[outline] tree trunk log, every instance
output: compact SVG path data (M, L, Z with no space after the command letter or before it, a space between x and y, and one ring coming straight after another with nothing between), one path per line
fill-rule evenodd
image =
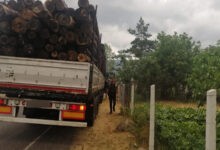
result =
M81 62L90 62L91 61L90 56L89 58L86 54L80 53L77 58L78 61Z
M58 54L58 59L61 60L67 60L68 58L67 53L61 52Z
M16 52L14 48L12 47L5 46L7 47L0 47L0 54L2 55L11 56L15 56L16 54Z
M43 3L40 1L35 1L33 5L32 10L34 13L39 14L43 12L44 10L45 12L45 9Z
M5 33L9 33L11 28L11 26L9 22L7 21L0 21L0 32Z
M54 50L54 46L50 44L46 44L45 49L47 52L52 52Z
M88 35L84 32L81 32L77 34L77 36L76 41L77 45L81 46L85 46L91 44L92 41L91 40Z
M32 45L30 44L25 44L23 50L25 56L29 57L33 57L34 55L34 49Z
M44 28L45 29L41 29L40 32L40 38L44 40L49 39L50 35L50 33L48 29Z
M62 0L57 0L55 1L56 5L55 3L56 6L56 10L59 11L64 11L67 7L66 3Z
M25 5L25 6L29 8L33 6L34 2L34 0L23 0Z
M17 2L14 0L9 0L8 5L7 5L10 9L17 10Z
M14 37L9 37L9 41L11 42L9 42L11 46L16 47L17 45L17 38L13 36Z
M73 50L69 50L68 53L68 60L72 61L76 61L78 56L78 53L77 52Z
M51 31L55 32L55 33L59 31L59 25L58 21L54 19L51 19L48 21L48 25Z
M73 27L75 23L74 19L70 16L68 15L62 14L64 13L58 13L60 14L56 14L56 19L58 20L59 24L67 27Z
M56 34L54 34L50 36L49 40L51 44L57 44L58 40L58 38Z
M37 16L34 12L29 9L24 9L21 13L21 17L25 19L26 20L31 20L32 18L36 18Z
M6 35L1 35L0 38L0 44L4 46L8 45L10 42L9 37Z
M27 37L29 40L33 40L36 39L37 35L36 32L32 31L28 31L27 33Z
M49 12L50 11L52 13L55 11L56 7L56 5L54 1L52 0L47 0L45 3L45 5Z
M40 31L41 27L41 24L39 20L37 19L31 19L29 23L29 27L28 28L33 31Z
M76 34L75 36L74 32L69 31L65 33L65 37L68 42L71 43L75 41L76 41Z
M54 59L56 59L58 56L58 52L56 51L54 51L51 53L51 57Z
M3 17L10 17L8 16L13 17L14 17L18 16L18 12L11 9L4 5L0 3L0 15L1 19Z
M87 0L78 0L78 6L81 8L88 8L89 6L89 1Z
M15 18L12 22L12 29L14 32L21 33L25 33L27 29L27 22L23 19L24 18L19 17Z
M58 43L62 45L66 45L67 44L67 40L62 36L61 35L58 39Z

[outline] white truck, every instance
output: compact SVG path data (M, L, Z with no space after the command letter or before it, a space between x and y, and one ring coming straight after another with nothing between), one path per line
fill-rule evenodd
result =
M94 64L88 63L55 60L37 59L12 57L4 56L0 56L0 121L10 122L25 123L51 125L77 127L83 127L92 126L95 118L98 112L98 106L103 97L105 80L103 75L99 69Z

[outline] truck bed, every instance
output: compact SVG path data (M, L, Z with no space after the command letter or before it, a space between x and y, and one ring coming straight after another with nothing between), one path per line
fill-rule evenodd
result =
M87 95L91 87L91 92L95 92L104 88L104 78L102 74L96 66L92 64L88 63L76 62L52 60L41 59L21 58L16 57L0 56L0 87L22 89L27 90L45 91L66 92L64 93Z

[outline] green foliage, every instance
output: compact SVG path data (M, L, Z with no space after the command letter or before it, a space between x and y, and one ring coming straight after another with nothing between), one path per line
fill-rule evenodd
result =
M146 126L147 122L148 124L149 116L149 105L146 105L142 106L136 106L134 110L134 112L132 116L132 120L135 122L138 127L141 127Z
M136 57L139 58L143 57L145 55L150 52L154 50L155 45L155 41L149 39L152 35L148 33L149 24L145 24L144 20L141 17L139 21L137 24L136 29L129 29L128 31L131 35L135 36L135 38L131 43L131 48L127 50L124 51L124 52L132 54Z
M130 57L131 58L124 56L126 55L120 54L122 55L118 55L117 58L120 62L120 63L116 70L117 72L117 79L122 82L125 83L130 83L131 80L134 76L136 71L137 65L138 60L134 60Z
M111 72L115 71L115 65L116 65L114 57L115 57L115 53L113 52L111 47L107 44L104 44L105 49L105 53L107 60L107 72Z
M192 93L192 98L195 100L203 101L203 103L204 103L206 96L206 91L212 89L218 89L219 92L220 88L220 47L209 47L209 48L201 52L200 54L193 58L192 68L192 72L191 73L187 79L187 81L189 88Z
M180 108L176 109L170 108L164 108L160 106L156 108L156 135L157 143L166 147L167 149L172 150L201 150L205 149L205 109Z
M157 84L161 88L162 94L161 92L162 97L166 98L167 97L175 97L183 92L186 86L186 80L187 76L191 73L191 69L192 59L198 52L201 44L193 42L191 37L189 37L186 33L180 34L175 33L174 35L168 35L163 32L158 34L157 38L158 40L156 49L154 57L156 58L159 66L160 66L160 70L159 79L160 79Z

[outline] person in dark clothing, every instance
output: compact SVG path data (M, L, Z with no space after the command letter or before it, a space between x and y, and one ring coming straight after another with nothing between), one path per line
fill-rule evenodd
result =
M113 110L115 112L116 98L117 89L115 84L115 80L113 79L112 78L111 83L108 88L108 93L110 105L110 113L111 115Z

